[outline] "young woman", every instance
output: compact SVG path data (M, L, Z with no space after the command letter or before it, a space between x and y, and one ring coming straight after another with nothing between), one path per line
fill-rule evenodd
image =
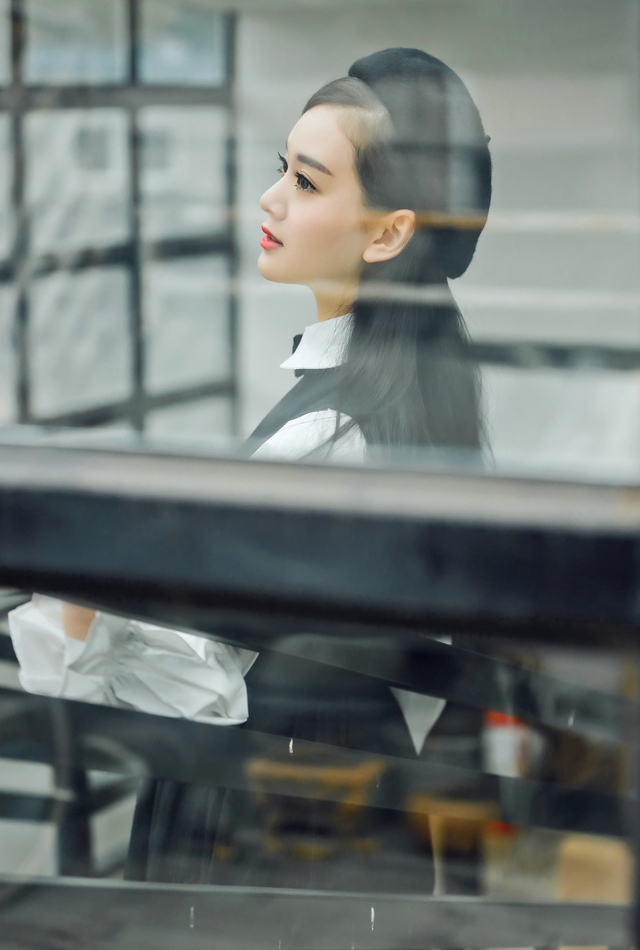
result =
M302 378L264 419L247 442L247 452L255 457L361 459L369 453L416 453L432 448L482 450L478 376L463 322L447 283L467 269L487 216L491 193L491 162L485 133L476 107L459 77L443 63L418 49L388 49L356 61L346 77L327 84L310 99L289 136L277 181L260 199L265 218L258 269L269 280L308 285L315 296L319 321L305 330L293 355L282 364ZM298 702L288 703L296 677L287 660L255 654L181 632L100 614L40 596L11 615L11 627L25 689L131 707L158 714L186 716L221 725L244 722L259 730L410 756L419 750L443 703L333 670L298 685ZM204 881L213 880L212 847L224 800L220 790L153 781L140 801L133 836L131 876L147 879ZM364 707L375 728L363 737L361 713Z

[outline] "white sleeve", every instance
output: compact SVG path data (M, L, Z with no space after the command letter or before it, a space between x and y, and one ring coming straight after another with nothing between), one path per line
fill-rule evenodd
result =
M135 709L160 715L179 716L219 724L237 724L246 720L248 715L247 695L244 678L258 654L191 634L97 612L85 642L65 636L60 601L35 594L32 601L9 613L10 632L20 665L20 681L26 691Z

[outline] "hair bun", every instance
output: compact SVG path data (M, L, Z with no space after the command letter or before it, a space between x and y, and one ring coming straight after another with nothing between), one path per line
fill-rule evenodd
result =
M369 86L389 112L394 129L393 149L397 159L405 164L403 175L413 186L412 194L419 194L421 207L414 207L433 230L438 254L446 277L454 278L463 274L472 260L479 236L485 224L491 199L491 161L488 142L477 107L460 77L442 61L419 49L407 48L389 48L359 59L350 67L349 76L359 79Z

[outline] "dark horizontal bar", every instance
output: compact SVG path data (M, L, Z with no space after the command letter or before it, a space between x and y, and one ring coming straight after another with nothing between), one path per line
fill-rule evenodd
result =
M287 654L291 663L298 664L298 674L313 680L314 668L320 664L351 671L383 681L387 684L471 707L501 711L533 722L611 742L624 743L631 736L637 713L637 705L619 696L602 692L526 668L480 652L424 637L401 640L377 638L365 646L334 638L298 636L267 644L256 643L254 647ZM0 636L0 660L16 661L11 639ZM25 596L16 593L12 607L24 602Z
M216 635L228 628L265 641L305 629L334 635L456 632L609 648L637 643L640 623L637 488L538 482L449 472L373 470L223 459L206 459L34 446L0 446L0 584L56 594Z
M299 674L312 682L314 665L321 664L354 672L383 681L390 685L480 709L501 711L537 723L618 743L629 742L637 717L637 705L616 695L605 693L528 669L485 654L423 637L407 640L377 638L366 645L337 639L299 636L288 637L281 643L276 642L272 648L290 657L290 664L299 664Z
M65 254L47 253L29 262L24 266L28 271L30 280L46 276L59 271L74 273L90 268L116 266L127 266L131 260L132 246L129 242L105 247L86 248L76 251L71 251Z
M132 241L100 248L87 248L63 254L48 253L32 260L26 265L30 281L59 271L78 272L90 268L114 266L129 266L133 264L134 248ZM213 255L229 255L234 251L231 239L227 231L216 234L170 238L142 243L144 259L148 261L161 261ZM17 267L13 261L8 260L0 263L0 283L16 280Z
M140 406L145 413L160 409L191 403L205 398L231 396L235 393L235 383L232 379L214 382L208 382L155 394L145 393L138 401L133 398L101 406L90 407L45 417L35 415L26 420L30 424L51 427L73 426L78 427L94 427L129 418L135 405Z
M17 792L0 791L0 820L39 822L50 822L54 820L52 812L54 801L50 796L42 796Z
M218 86L199 86L151 84L128 85L115 83L108 85L33 85L0 87L0 111L25 112L36 110L79 109L109 108L132 110L151 107L174 107L205 106L228 107L231 103L231 87L226 84Z
M633 347L615 347L600 345L573 344L567 345L528 341L516 342L506 340L492 342L472 341L473 352L480 363L502 365L527 369L556 368L570 371L599 370L632 371L640 368L640 349Z
M415 950L420 947L467 948L547 947L588 945L629 946L630 938L629 910L624 906L494 900L487 898L399 896L211 886L146 885L121 882L29 881L6 877L0 879L0 925L3 936L3 950L21 950L25 947L50 947L53 933L58 946L73 950L90 947L112 950L185 950L209 950L213 947L262 950L348 950L356 946L360 950Z
M142 240L143 255L146 260L158 261L217 254L222 255L231 254L234 250L232 239L228 232L224 231L218 234L167 238L161 240L149 241Z
M519 825L625 838L630 830L630 803L624 799L610 794L592 792L535 780L498 777L430 761L378 755L364 750L340 749L338 754L332 746L242 728L224 727L93 704L37 696L6 689L0 689L0 744L6 757L18 756L55 765L59 769L96 769L125 774L252 791L256 787L246 768L247 761L267 754L275 761L306 764L311 760L332 761L339 754L341 764L355 766L372 757L386 764L388 771L401 775L407 786L435 794L442 803L438 808L439 813L448 814L448 802L463 793L499 804L503 820ZM376 795L376 806L393 810L403 810L404 801L395 788L382 784ZM332 788L300 787L295 789L297 797L340 802L342 793Z
M312 680L314 668L318 663L359 673L383 681L387 684L471 707L501 711L536 723L617 743L629 741L637 712L635 704L618 696L604 693L527 669L481 653L423 638L411 641L404 639L389 643L378 637L365 647L334 638L319 645L318 638L288 637L285 642L272 644L265 648L288 654L292 663L299 664L299 672ZM17 663L11 639L0 636L0 660Z

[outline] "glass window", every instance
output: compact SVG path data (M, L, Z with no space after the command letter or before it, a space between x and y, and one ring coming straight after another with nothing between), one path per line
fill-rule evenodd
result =
M26 0L26 15L28 19L27 45L24 69L25 82L36 84L106 83L123 81L125 77L126 59L125 27L126 19L126 4L124 0L59 0L54 3L43 3L36 0Z
M640 412L640 387L637 374L591 367L569 370L532 366L524 370L515 366L485 367L483 375L485 403L488 418L492 420L492 439L498 462L508 467L526 464L553 471L578 471L586 458L597 460L600 473L605 477L637 479L640 442L637 422Z
M124 241L129 235L127 127L125 114L113 109L103 110L71 110L63 112L35 112L26 117L27 198L32 251L39 253L97 247Z
M15 399L16 393L16 375L17 363L14 351L15 293L14 286L0 284L0 424L5 424L14 421L16 413Z
M17 23L25 10L29 85L0 117L0 522L0 582L59 595L35 598L11 618L14 656L0 589L0 665L10 665L12 694L0 692L0 871L0 934L14 946L128 944L177 947L474 947L629 947L633 823L638 807L633 762L640 676L637 660L640 507L640 236L638 0L410 0L318 2L239 0L11 0ZM462 83L414 50L395 59L407 82L372 84L394 120L387 124L373 98L369 123L313 109L290 134L310 96L364 55L398 46L424 49L453 67ZM48 788L7 765L12 756L53 764ZM23 383L28 385L33 426L13 427ZM405 226L404 239L359 282L365 249L383 256ZM378 193L364 214L357 175L366 172ZM12 208L12 146L25 171ZM40 810L41 848L26 821ZM279 178L276 154L287 142L287 167ZM493 167L493 201L483 226Z
M10 55L10 35L9 0L0 0L0 85L9 83L11 74Z
M170 437L172 444L176 439L199 443L220 439L230 435L232 430L232 413L229 399L216 397L182 405L177 405L149 412L145 431L153 437Z
M225 110L199 107L165 108L146 108L140 112L140 127L142 146L142 166L141 183L143 236L150 239L196 235L222 230L226 222L226 150L228 134L228 118Z
M504 52L499 67L477 66L474 79L491 139L494 166L492 208L473 263L465 277L454 283L454 291L475 343L513 346L503 365L485 364L482 369L486 409L495 461L509 465L533 465L542 470L580 470L585 465L603 466L620 474L637 471L640 447L634 422L640 397L637 375L608 367L606 351L629 355L640 347L640 283L636 264L640 250L640 233L638 229L637 110L629 78L621 64L638 62L624 35L628 4L602 33L603 47L599 47L597 23L603 23L604 5L595 3L582 25L584 41L578 48L561 39L569 21L559 16L556 42L544 50L550 70L541 70L532 60L532 48L521 33L513 32L513 41L523 54L520 63ZM544 18L552 18L551 8L537 16L520 4L518 19L538 31ZM485 17L508 29L499 4L487 5ZM549 364L553 358L565 360L561 367ZM527 109L510 106L527 102Z
M607 62L604 56L597 69L586 69L577 61L567 63L564 75L559 64L551 77L511 66L502 76L486 75L476 78L491 115L487 123L493 133L494 183L491 212L473 266L455 288L475 337L545 340L550 342L638 344L639 338L637 295L640 285L634 261L640 252L640 241L635 223L639 202L636 149L637 123L631 90L615 59ZM498 102L527 101L527 110L496 109ZM477 294L466 295L472 286Z
M228 380L231 375L230 355L229 284L227 264L224 259L207 256L201 258L149 263L144 270L146 383L150 391L157 392L209 381Z
M13 236L12 210L11 206L12 168L10 122L9 117L0 115L0 259L9 255Z
M142 34L139 51L140 75L143 82L181 85L208 84L220 84L224 81L226 72L225 51L225 17L211 9L211 5L194 0L142 0L141 7Z
M35 280L30 295L31 317L29 339L31 363L31 387L32 411L43 417L129 397L131 384L130 342L128 337L129 285L126 270L114 267L73 273L60 272Z

